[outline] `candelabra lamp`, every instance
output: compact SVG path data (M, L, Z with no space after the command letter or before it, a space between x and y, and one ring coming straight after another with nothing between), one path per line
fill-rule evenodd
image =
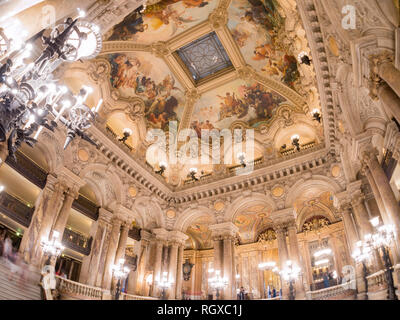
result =
M64 246L58 240L59 236L60 236L59 232L55 231L54 230L51 239L49 240L45 238L42 238L40 243L44 254L51 258L56 258L61 254L64 249Z
M289 260L287 261L286 262L286 266L282 271L281 269L280 273L283 279L289 283L289 300L295 300L295 295L294 284L300 275L301 269L290 260Z
M70 93L66 87L57 85L53 77L53 73L61 63L93 58L101 51L101 34L99 28L93 24L76 19L68 18L65 22L59 25L47 36L42 37L44 49L36 60L29 63L28 58L32 55L33 47L31 43L27 43L21 48L8 54L8 58L4 61L0 68L0 142L6 142L9 156L15 159L15 152L24 142L30 146L34 146L41 131L45 128L53 131L59 121L66 127L67 135L64 148L77 136L93 144L95 143L84 133L94 121L102 101L96 107L90 108L85 104L86 99L90 93L90 88L84 86L76 96Z
M221 276L221 274L220 270L215 270L215 276L209 279L209 282L210 286L216 290L216 300L220 300L220 290L223 290L228 286L229 282L227 278Z
M124 266L125 260L126 259L119 259L118 264L112 266L113 276L117 279L117 283L115 291L114 299L118 301L120 296L121 290L122 280L124 280L128 275L130 271L130 269L129 268Z
M162 291L161 292L161 300L166 300L166 291L171 287L172 283L173 282L168 279L168 272L163 272L162 278L157 282L158 287L160 287Z
M380 222L379 217L376 217L372 219L371 218L370 222L376 230L373 234L369 234L365 235L364 240L364 246L368 248L369 252L373 249L377 249L381 252L385 268L385 274L388 287L387 296L388 300L398 300L396 293L396 287L394 286L393 273L393 265L391 261L389 249L391 244L395 241L395 229L394 225L381 225Z

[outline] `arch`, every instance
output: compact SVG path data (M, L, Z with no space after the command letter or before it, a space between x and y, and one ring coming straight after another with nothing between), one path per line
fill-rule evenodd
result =
M149 196L142 196L135 199L132 207L137 213L141 218L142 223L142 227L146 229L150 229L158 227L161 228L165 228L166 223L164 214L162 209L157 201L153 198Z
M199 218L206 215L210 217L213 222L211 223L218 223L216 222L214 214L212 210L208 208L203 206L199 206L198 208L189 208L182 212L181 214L176 221L174 225L174 230L178 230L183 232L185 233L188 227Z
M317 188L322 191L329 191L334 194L340 192L342 190L338 183L332 179L325 176L315 175L311 179L307 180L301 179L294 184L287 192L288 195L285 202L285 207L288 208L293 206L296 199L305 191L310 188Z
M271 207L272 211L278 210L277 209L276 205L272 198L268 195L263 194L259 193L254 193L249 196L241 196L231 203L227 208L225 212L224 219L227 222L233 222L235 217L243 207L248 207L253 206L259 204L265 204Z
M330 223L332 223L336 221L336 219L331 210L323 204L319 203L315 205L322 210L321 211L317 213L313 212L309 213L306 207L302 208L302 210L298 213L296 221L296 225L298 232L301 232L302 227L305 222L305 221L314 216L322 216L328 219Z
M98 199L102 206L110 208L116 204L124 202L122 200L126 198L125 193L121 186L123 185L119 177L110 167L103 164L95 163L87 165L84 169L82 169L79 175L82 179L90 183L94 190L97 190L97 195Z

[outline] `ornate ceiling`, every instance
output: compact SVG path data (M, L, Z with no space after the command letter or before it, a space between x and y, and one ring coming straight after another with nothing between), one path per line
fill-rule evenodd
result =
M98 86L95 95L106 100L98 127L112 137L117 145L129 152L134 159L146 163L149 171L159 170L160 161L168 164L160 179L172 189L180 189L228 176L241 164L234 153L230 164L189 164L179 160L177 164L168 163L168 145L154 145L145 137L150 129L160 129L168 133L172 121L176 121L178 133L191 128L200 140L202 129L254 129L254 146L246 150L247 162L255 161L258 166L267 166L269 161L283 161L285 157L296 153L292 145L291 136L300 135L301 155L304 149L324 145L324 124L313 120L310 110L321 110L313 66L300 64L297 57L303 51L311 57L304 30L294 2L273 0L254 1L242 0L163 0L147 7L144 11L140 7L104 34L103 53L86 68L91 78ZM188 176L191 167L196 167L198 181ZM131 134L125 141L120 141L127 127ZM200 155L190 155L199 161ZM211 151L205 155L211 160Z

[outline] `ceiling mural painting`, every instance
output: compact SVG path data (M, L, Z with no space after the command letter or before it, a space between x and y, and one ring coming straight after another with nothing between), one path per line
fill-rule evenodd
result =
M127 41L133 41L138 43L147 44L159 41L165 41L198 24L207 19L208 15L217 7L218 0L163 0L155 4L147 6L144 10L142 6L130 14L120 23L111 30L105 38L109 41L116 41L120 40Z
M283 17L282 10L276 0L233 0L229 10L229 18L228 27L231 31L232 35L239 47L241 52L245 58L247 63L260 73L283 83L287 86L295 90L300 84L300 76L297 60L290 48L283 39L287 36L285 30L285 18Z
M210 91L202 95L195 105L193 115L191 121L191 127L200 135L202 129L211 129L215 128L220 129L229 128L233 122L238 121L245 122L248 126L256 128L257 127L273 118L278 107L282 104L287 104L286 99L280 95L272 91L267 89L260 84L255 82L249 82L242 80L236 80Z
M175 121L179 122L182 116L184 108L184 90L171 73L163 60L138 51L137 53L121 54L114 54L107 56L111 66L111 73L110 78L111 86L118 91L121 96L125 98L133 97L137 96L144 100L145 106L145 117L150 127L167 130L169 121Z
M327 213L332 216L335 211L333 200L333 194L329 191L323 191L311 188L303 193L300 197L295 200L293 207L299 216L300 212L303 217L309 217L315 215L326 215Z
M186 232L196 243L198 247L198 249L209 249L213 247L213 243L211 235L211 230L209 229L209 225L211 225L212 221L210 217L205 215L201 217L197 218L193 224L189 226Z
M241 210L235 217L233 222L239 229L240 236L243 243L252 242L255 235L260 226L267 224L272 221L269 218L269 217L273 209L269 206L261 205L256 205L251 207Z

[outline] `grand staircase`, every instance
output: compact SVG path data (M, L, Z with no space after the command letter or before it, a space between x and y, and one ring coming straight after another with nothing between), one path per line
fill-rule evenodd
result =
M40 289L38 284L37 277L34 276L35 280L32 279L32 273L29 271L26 272L29 277L26 281L21 282L18 275L13 276L13 281L9 280L12 274L6 261L0 258L0 300L41 300Z

